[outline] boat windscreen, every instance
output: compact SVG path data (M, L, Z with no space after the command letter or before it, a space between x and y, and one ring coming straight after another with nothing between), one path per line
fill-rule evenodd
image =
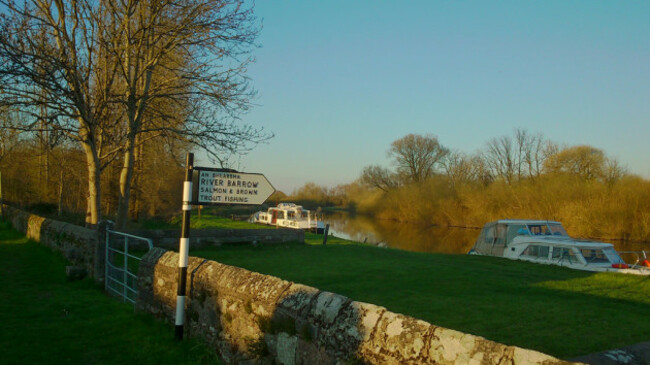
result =
M625 263L624 261L619 255L614 248L610 247L603 249L603 253L606 255L610 262L614 263L615 264L620 264Z
M564 229L561 224L555 223L548 223L550 224L543 223L538 224L528 224L528 229L531 235L546 235L565 236L569 236Z
M508 244L518 235L529 235L529 233L525 225L521 224L512 224L514 225L509 225L507 229L507 244Z
M568 236L567 232L566 231L561 224L548 224L548 226L552 235L561 236Z
M528 229L532 235L551 235L550 231L548 227L545 223L541 223L543 224L528 224Z

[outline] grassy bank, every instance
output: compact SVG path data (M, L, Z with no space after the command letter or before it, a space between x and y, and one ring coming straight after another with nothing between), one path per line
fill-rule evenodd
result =
M11 229L8 223L0 221L0 282L4 300L0 301L0 351L3 363L12 364L43 363L96 364L181 364L214 363L219 361L213 351L195 341L176 342L173 338L173 328L154 319L148 315L135 315L132 306L108 297L89 279L69 283L65 277L65 260L47 248L26 239L22 235Z
M562 358L566 358L623 346L647 340L650 336L650 318L646 315L650 302L650 279L646 277L606 273L595 274L561 268L495 258L460 255L426 254L371 247L329 237L327 246L322 245L322 236L307 234L308 245L292 244L262 247L232 246L190 252L194 256L199 256L279 277L341 294L356 300L382 305L392 311L407 314L434 324L482 336L495 341L537 350Z

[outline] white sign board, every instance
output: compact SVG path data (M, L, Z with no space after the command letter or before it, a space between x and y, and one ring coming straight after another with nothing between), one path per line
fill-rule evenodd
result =
M262 203L276 191L263 174L217 171L210 169L194 168L198 173L198 179L195 186L195 204L201 205L222 204L247 204L258 205Z

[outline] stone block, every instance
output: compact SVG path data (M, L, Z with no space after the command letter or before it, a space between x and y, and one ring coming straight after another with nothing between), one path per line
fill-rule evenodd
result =
M329 292L320 292L315 302L312 306L309 314L310 320L325 326L330 326L339 314L342 306L348 303L349 299L343 296Z
M66 266L66 276L69 281L73 281L80 280L86 277L87 276L87 272L85 268L81 266L74 266L68 265L70 266Z
M290 287L284 291L277 301L277 308L291 315L295 318L301 318L305 319L307 318L311 308L310 306L315 297L319 294L319 290L315 288L295 283L291 283Z
M386 311L381 316L378 322L375 330L369 341L362 343L361 352L364 358L372 359L374 363L397 364L413 364L426 363L427 338L430 333L431 324L411 317Z
M70 247L65 250L65 251L64 255L68 261L72 262L76 262L83 259L81 250L79 248L75 247Z
M276 358L280 364L289 365L293 365L295 364L298 339L296 336L291 336L285 333L281 333L277 335L276 342Z
M338 358L359 358L362 353L362 345L369 342L374 332L379 321L386 309L381 307L370 304L352 301L347 301L339 308L333 321L328 324L323 323L316 327L319 334L317 338L317 342Z

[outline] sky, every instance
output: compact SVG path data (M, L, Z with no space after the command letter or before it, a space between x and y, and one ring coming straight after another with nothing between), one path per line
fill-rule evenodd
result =
M257 92L254 109L242 116L242 122L275 133L275 137L232 162L239 171L263 173L277 190L289 193L309 182L328 187L357 180L363 168L370 165L391 166L387 153L392 141L411 133L434 135L448 149L471 154L485 147L488 139L514 135L515 129L524 129L564 146L592 145L617 160L631 172L650 179L650 1L310 1L257 0L255 10L263 25L258 41L261 47L253 51L256 61L247 71Z

